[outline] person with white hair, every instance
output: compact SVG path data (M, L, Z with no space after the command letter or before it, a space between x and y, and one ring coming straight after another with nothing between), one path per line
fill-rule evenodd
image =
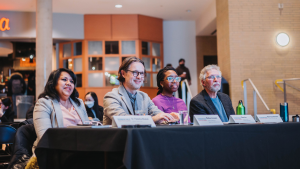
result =
M230 115L234 115L235 113L234 109L233 109L231 100L228 95L220 92L217 92L220 90L221 86L221 80L222 78L220 68L216 65L207 65L201 70L199 79L200 77L201 84L204 89L191 100L190 105L190 112L189 112L191 119L192 122L193 120L193 116L195 115L204 114L219 115L220 119L224 122L228 122L229 117Z

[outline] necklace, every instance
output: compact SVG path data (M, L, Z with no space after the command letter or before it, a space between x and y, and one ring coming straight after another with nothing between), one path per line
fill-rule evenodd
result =
M172 106L173 110L175 109L174 107L173 100L174 102L174 97L172 97L173 99L172 100L172 104L171 103L168 97L162 94L163 96L167 98L168 101Z

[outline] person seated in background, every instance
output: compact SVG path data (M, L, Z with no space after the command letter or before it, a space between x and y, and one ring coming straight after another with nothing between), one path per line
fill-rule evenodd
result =
M87 114L90 120L99 121L103 121L103 107L99 105L98 104L98 98L96 94L97 93L92 92L88 92L85 96L85 105L87 112Z
M220 90L221 86L221 73L220 68L216 65L208 65L202 69L200 73L200 77L201 84L204 89L191 100L190 105L190 113L191 121L193 121L193 115L202 114L212 114L219 115L220 119L224 122L228 122L229 116L235 114L234 109L233 109L231 100L228 95L224 94L225 93L217 92Z
M166 113L174 113L172 114L177 113L182 110L187 111L187 109L186 105L182 99L174 97L173 93L177 91L179 86L179 82L181 81L181 78L177 75L176 70L172 67L167 66L160 70L157 75L157 83L158 89L157 96L152 99L153 103L162 111Z
M34 148L36 147L39 141L48 128L55 128L71 126L75 126L78 124L82 124L86 121L89 121L86 110L84 104L82 100L78 98L79 95L75 87L76 83L76 76L70 69L61 68L53 71L50 75L47 82L43 93L40 94L34 108L33 117L34 126L37 136L37 138L34 144Z
M1 99L0 100L0 122L4 123L7 122L14 122L14 111L12 111L12 109L11 104L12 104L10 99L8 98L3 98Z
M154 122L159 123L166 121L174 121L175 119L169 114L163 112L157 108L146 93L137 90L141 87L144 80L145 74L146 74L144 64L142 60L135 57L127 57L123 62L119 69L118 74L118 79L121 85L117 88L115 88L110 92L108 92L104 97L104 112L103 121L104 125L108 125L112 124L112 120L113 116L126 116L135 115L138 110L143 111L147 115L151 115Z

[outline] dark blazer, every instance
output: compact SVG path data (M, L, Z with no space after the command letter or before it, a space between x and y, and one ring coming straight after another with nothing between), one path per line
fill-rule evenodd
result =
M3 116L0 118L1 122L14 122L14 110L13 112L11 107L9 107L5 112Z
M203 90L193 98L190 103L190 113L189 111L191 121L193 122L193 115L202 114L206 114L219 115L217 110L205 89ZM228 95L224 94L225 93L218 92L217 94L222 103L228 118L228 120L230 115L234 115L235 113L234 109L233 109L231 100Z
M96 118L97 118L101 121L103 121L103 107L99 105L94 105L98 107L99 111L97 113L95 110ZM89 109L87 106L85 106L86 108L88 117L90 117L95 118L93 113L90 107Z

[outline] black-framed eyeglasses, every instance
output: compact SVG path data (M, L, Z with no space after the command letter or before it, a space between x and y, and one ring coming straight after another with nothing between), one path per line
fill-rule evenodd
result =
M220 79L223 77L219 75L216 76L212 75L207 77L206 78L210 80L214 80L215 78Z
M135 77L139 76L139 74L142 78L143 77L145 76L145 72L134 71L128 70L126 71L130 71L133 75Z
M170 82L173 82L175 79L175 82L180 82L181 81L181 77L169 77L165 78Z

